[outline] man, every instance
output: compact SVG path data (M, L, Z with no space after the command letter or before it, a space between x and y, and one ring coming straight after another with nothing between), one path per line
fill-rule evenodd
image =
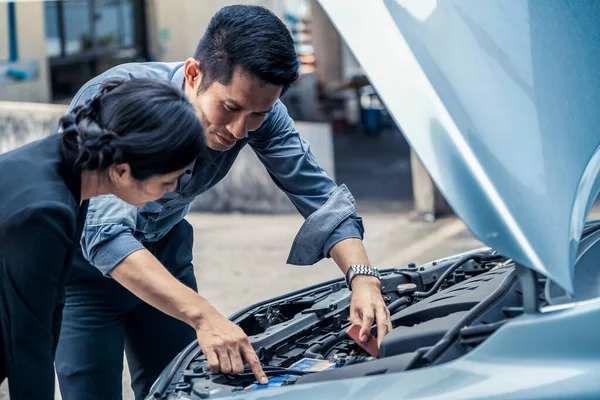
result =
M242 148L247 144L254 150L277 184L288 196L306 220L293 244L288 263L307 266L331 255L344 274L350 269L352 296L351 319L362 326L361 334L366 341L373 323L377 324L379 342L391 328L389 315L382 298L376 270L350 266L370 264L362 243L363 227L351 195L345 187L338 187L317 164L306 141L301 139L279 97L298 76L298 63L292 39L284 24L268 10L255 6L230 6L222 9L213 17L193 57L182 63L129 64L116 67L87 83L74 98L71 107L82 103L96 92L100 83L109 78L147 77L169 81L183 89L196 108L198 117L204 126L212 158L208 163L196 162L179 181L176 191L138 210L110 196L100 197L90 203L80 254L76 258L70 282L66 289L66 302L56 364L63 399L120 399L123 349L127 355L136 399L143 399L158 375L173 357L196 337L214 372L240 373L248 363L259 381L265 383L267 379L246 335L198 294L192 264L193 229L184 218L194 197L206 191L224 177Z

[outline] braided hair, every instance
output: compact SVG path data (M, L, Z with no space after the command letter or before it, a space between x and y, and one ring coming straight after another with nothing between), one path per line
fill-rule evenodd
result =
M113 80L105 82L94 96L84 104L76 106L71 112L60 119L63 152L71 155L75 161L75 166L85 170L105 170L113 164L126 163L130 164L132 177L138 180L143 180L153 175L170 173L186 167L197 158L207 157L207 153L203 129L193 107L181 90L162 82L144 78L125 80Z

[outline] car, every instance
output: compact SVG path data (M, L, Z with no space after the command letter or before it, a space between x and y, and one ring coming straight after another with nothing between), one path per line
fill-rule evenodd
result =
M319 2L364 69L386 107L458 217L486 247L419 265L407 265L382 271L382 293L392 316L393 329L380 345L379 354L370 354L347 336L351 292L340 278L250 306L230 316L248 335L270 379L269 385L258 385L250 371L240 375L211 375L200 348L195 341L178 355L155 382L148 399L244 398L249 399L472 399L566 399L600 398L600 221L586 221L599 190L600 152L600 2L555 0L551 2L516 0L375 0L370 2L323 0Z

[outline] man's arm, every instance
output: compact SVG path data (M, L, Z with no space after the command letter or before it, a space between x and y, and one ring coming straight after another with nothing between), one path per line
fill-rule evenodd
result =
M128 256L109 273L112 277L142 300L163 312L188 324L196 330L198 341L213 373L221 372L226 373L241 373L244 369L244 360L248 363L260 383L267 384L267 377L262 370L260 362L251 345L250 341L241 328L224 317L200 295L174 278L148 250L140 250Z
M200 295L177 280L134 236L137 217L137 208L111 195L95 197L90 200L84 231L81 241L83 256L106 276L110 276L131 292L147 303L173 317L183 321L196 330L198 341L209 362L213 372L240 373L244 371L243 359L250 365L258 380L266 383L266 377L248 338L239 327L224 317Z
M288 263L300 265L311 265L325 257L332 257L344 274L352 264L370 264L362 242L363 230L362 219L358 216L354 199L344 184L339 188L318 164L307 141L300 137L293 120L289 116L282 102L277 102L272 113L260 129L249 134L249 143L270 174L276 185L285 192L297 209L306 219L293 244ZM352 282L353 290L351 312L351 320L362 325L361 336L368 338L374 319L378 327L379 343L392 327L388 312L382 297L379 282L373 282L377 278L358 276Z

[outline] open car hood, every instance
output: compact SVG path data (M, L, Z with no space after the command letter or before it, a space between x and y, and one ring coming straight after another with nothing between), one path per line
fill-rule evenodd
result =
M597 2L472 0L384 0L362 1L318 0L364 69L381 98L449 204L476 237L502 254L545 275L572 293L575 257L584 223L600 187L598 176L600 168L600 23L600 6Z

